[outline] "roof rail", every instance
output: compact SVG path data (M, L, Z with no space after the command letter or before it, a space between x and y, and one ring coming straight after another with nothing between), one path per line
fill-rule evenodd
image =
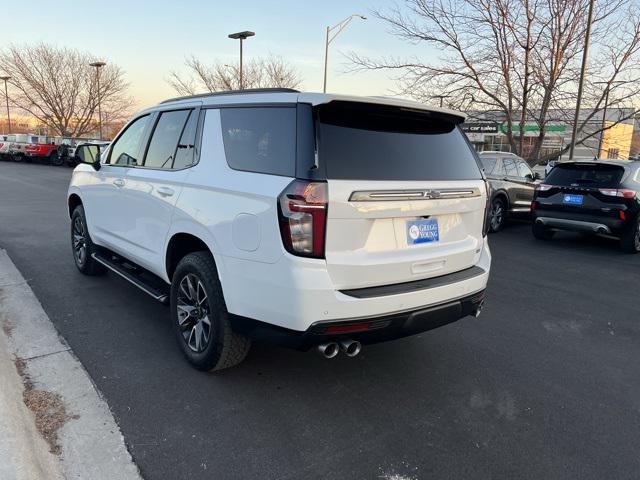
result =
M218 96L240 94L269 93L299 93L299 90L288 88L252 88L254 89L232 90L228 91L212 92L172 98L160 102L160 104L164 104L176 101L195 99L213 96Z

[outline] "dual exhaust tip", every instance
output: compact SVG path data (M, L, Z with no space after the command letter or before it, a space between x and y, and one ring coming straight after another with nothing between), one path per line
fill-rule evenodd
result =
M340 351L349 357L356 357L360 352L362 348L361 342L349 339L350 340L341 340L337 342L329 342L322 344L317 347L319 353L328 359L336 357Z

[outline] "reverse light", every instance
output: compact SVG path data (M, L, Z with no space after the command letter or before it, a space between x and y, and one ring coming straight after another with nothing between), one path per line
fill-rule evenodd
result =
M326 221L328 197L327 182L312 182L300 180L293 180L280 195L278 205L279 222L283 245L288 252L295 255L317 258L324 258Z
M539 191L547 191L554 187L552 185L541 183L536 186L536 189Z
M610 189L602 188L598 190L601 193L608 196L613 196L625 198L629 199L635 197L637 192L633 190L629 189Z

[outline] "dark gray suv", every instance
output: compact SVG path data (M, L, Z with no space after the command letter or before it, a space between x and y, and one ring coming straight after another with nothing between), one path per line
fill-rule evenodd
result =
M512 153L507 152L488 151L479 153L485 174L491 185L492 189L490 221L489 228L492 233L500 230L509 216L516 215L530 215L535 186L538 175L533 172L524 159Z

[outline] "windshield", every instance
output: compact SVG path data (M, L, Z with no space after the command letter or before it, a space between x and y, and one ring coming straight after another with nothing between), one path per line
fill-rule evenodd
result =
M350 102L332 102L317 108L317 136L319 161L325 168L328 179L369 180L451 180L478 179L482 177L475 155L456 124L457 119L447 115L380 105Z
M624 174L624 168L617 165L595 164L597 163L585 164L571 163L569 164L558 164L549 174L545 180L545 183L558 186L580 186L598 188L614 188L618 186Z

